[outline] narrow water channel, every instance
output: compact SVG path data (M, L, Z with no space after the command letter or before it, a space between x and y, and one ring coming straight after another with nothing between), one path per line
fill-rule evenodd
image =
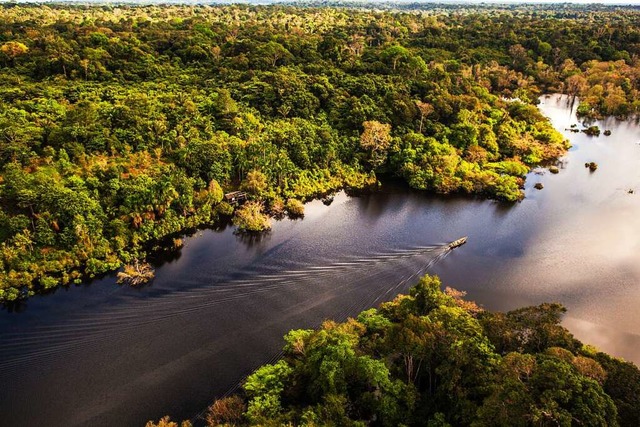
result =
M282 335L290 329L314 327L327 318L342 320L405 291L424 272L439 274L446 284L468 292L469 297L490 309L505 310L546 301L558 301L570 308L565 323L579 338L614 354L640 363L640 319L635 314L640 298L640 128L636 122L603 121L595 123L613 135L593 137L564 130L577 123L574 106L563 96L542 97L541 109L572 142L573 148L560 165L560 174L534 171L527 180L525 201L514 205L462 197L437 197L386 185L380 193L354 198L339 193L330 207L316 201L307 205L305 219L277 221L271 233L256 241L235 236L233 228L198 231L174 259L159 267L153 284L138 289L116 286L114 276L28 300L16 309L0 311L0 424L9 426L142 425L167 413L176 419L192 417L214 397L226 393L256 366L278 357ZM468 244L449 252L445 244L468 234ZM600 165L593 174L583 164L592 160ZM532 188L536 182L544 183L542 191Z

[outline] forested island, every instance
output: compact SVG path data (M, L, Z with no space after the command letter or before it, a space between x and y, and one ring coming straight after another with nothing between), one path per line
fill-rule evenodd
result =
M443 291L438 277L424 276L411 291L343 323L327 321L317 330L294 330L285 335L284 356L276 363L262 366L245 380L242 394L215 400L206 413L207 426L280 425L313 426L529 426L534 425L637 426L640 422L640 371L634 364L614 358L581 343L559 324L565 309L559 304L544 304L503 313L486 311L464 298L464 293L448 287ZM178 427L165 417L157 424L149 422L146 427Z
M235 224L248 230L269 228L265 212L299 211L299 202L329 194L339 188L355 190L376 186L381 176L397 176L412 187L439 193L463 192L512 202L521 199L524 176L535 165L551 163L566 151L567 143L535 106L540 94L557 91L580 96L580 113L586 117L609 115L625 117L638 113L640 14L633 8L528 7L374 11L339 8L301 8L289 6L88 6L3 4L0 15L0 301L10 301L61 285L73 284L145 258L151 243L189 228L213 224L234 214L234 207L223 200L225 191L245 190L251 202L235 213Z

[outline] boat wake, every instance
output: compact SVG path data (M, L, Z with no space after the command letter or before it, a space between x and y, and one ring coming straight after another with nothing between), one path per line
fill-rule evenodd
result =
M312 265L301 262L290 262L286 269L269 264L267 259L251 267L227 275L189 284L180 283L181 287L147 297L114 295L116 303L96 311L95 307L74 313L70 313L55 323L30 325L28 329L1 331L0 336L0 373L8 374L42 358L67 357L74 352L86 352L103 345L105 341L115 342L139 329L165 322L201 322L204 315L214 322L218 307L238 305L259 301L263 296L289 298L303 310L308 306L304 299L313 298L320 286L323 293L337 296L346 291L359 296L331 315L338 322L391 298L406 289L430 268L449 254L452 248L451 244L423 246L396 249L364 256L350 256L337 261L319 259ZM372 282L386 286L371 286Z

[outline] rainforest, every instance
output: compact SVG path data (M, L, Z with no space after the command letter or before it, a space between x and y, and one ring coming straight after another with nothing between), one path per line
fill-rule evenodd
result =
M0 6L0 295L6 331L0 330L0 378L3 382L23 363L70 346L77 331L79 348L100 336L106 348L138 321L132 340L168 319L207 309L210 329L236 318L238 329L206 343L243 338L257 346L255 357L226 352L223 360L233 366L218 387L200 384L194 405L204 409L195 417L186 394L167 411L141 407L134 416L101 417L109 403L53 418L53 425L121 425L178 426L164 414L209 425L397 426L640 425L640 372L635 365L583 343L562 324L566 308L558 302L577 290L569 285L556 294L547 288L533 297L521 297L530 307L514 309L519 294L501 285L504 312L479 305L426 272L450 254L448 243L462 236L443 231L474 229L493 234L522 233L476 255L477 283L466 268L462 290L490 282L483 274L487 256L499 258L505 276L528 254L521 247L538 235L565 248L537 256L537 263L585 253L566 273L590 272L588 255L612 235L621 236L603 261L637 244L623 226L637 224L639 179L634 174L640 105L640 8L635 6L312 2L290 4L240 5L5 3ZM298 292L271 294L273 306L289 301L300 310L274 320L254 306L261 294L284 285L317 287ZM550 218L583 225L580 236L566 242L540 225ZM532 208L527 200L555 215L535 219L536 230L511 211ZM639 275L633 256L623 252L624 262L611 280L632 281ZM343 212L339 224L326 217L313 231L309 223L353 201L355 214ZM68 323L87 288L103 294L100 305L78 305L77 323ZM387 190L394 187L404 200L420 195L410 215ZM327 286L346 286L357 282L359 296L352 301ZM318 310L298 324L295 315L313 311L311 301L335 305L335 311ZM635 291L612 285L610 295L634 302ZM19 406L4 420L11 424L29 415L28 407ZM252 318L271 335L260 342L249 322ZM595 205L613 219L583 219ZM122 295L132 298L131 311L114 312ZM466 229L454 221L459 203L464 203ZM198 243L198 236L220 233L218 244ZM184 319L185 337L196 347L199 332L185 333L193 326ZM241 310L216 304L247 297ZM553 189L555 180L570 179L563 193ZM626 316L622 333L639 336ZM194 256L186 266L178 263L183 249ZM551 269L529 267L533 273L544 279ZM7 391L0 401L26 402ZM285 325L287 330L282 351L274 357ZM164 376L159 394L177 377ZM37 305L47 305L43 319L38 319ZM52 339L49 349L29 347ZM426 224L424 206L435 209ZM125 350L121 357L135 359L135 351ZM552 208L567 205L566 217ZM489 205L494 223L483 218ZM297 241L296 226L308 240ZM365 247L376 253L349 253ZM581 170L569 171L575 158ZM556 109L564 119L551 120ZM233 390L229 384L245 376Z
M262 366L247 378L243 386L245 398L235 395L217 400L207 409L206 420L209 426L231 425L380 426L416 425L435 426L468 425L476 426L580 425L599 426L635 425L640 418L640 371L633 364L613 358L581 343L559 324L564 308L558 304L544 304L503 313L488 312L464 298L464 293L448 287L443 291L438 277L425 276L405 295L383 304L377 309L369 309L343 323L327 321L317 330L294 330L285 335L284 356L276 363ZM171 425L170 419L164 418L158 425Z
M289 199L306 200L342 188L361 189L375 185L381 175L399 176L414 188L442 193L463 192L512 201L520 200L523 177L532 166L558 158L568 145L534 106L539 94L553 90L584 96L580 109L587 115L613 114L624 117L639 111L637 56L640 44L638 14L633 11L573 11L570 20L565 9L472 11L465 13L377 13L334 8L166 6L112 7L4 5L1 10L0 145L0 252L0 298L6 301L108 272L145 255L148 244L187 228L213 223L233 211L222 200L223 191L244 187L264 211Z

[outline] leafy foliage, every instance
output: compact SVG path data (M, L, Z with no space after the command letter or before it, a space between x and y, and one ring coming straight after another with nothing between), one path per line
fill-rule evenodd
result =
M233 221L240 231L251 232L261 232L270 229L270 224L269 217L262 212L263 208L262 204L258 202L247 202L235 212L235 215Z
M188 228L215 222L232 209L222 201L219 193L242 188L255 200L281 209L281 201L319 197L342 187L362 188L376 183L381 174L400 176L412 187L442 193L463 192L512 201L521 200L524 176L531 166L557 158L568 145L534 106L542 91L560 91L581 96L580 112L590 117L608 113L623 117L638 113L639 13L631 8L518 5L485 7L420 5L426 13L376 12L344 8L317 8L242 6L133 6L103 7L7 4L0 7L0 238L0 300L12 300L43 289L80 281L83 275L94 276L144 257L148 243ZM413 11L415 3L396 6Z
M159 422L157 423L152 422L154 421L148 421L145 426L146 427L192 427L192 424L188 421L182 421L179 425L177 422L171 421L170 417L166 416L157 421Z
M483 311L474 304L461 300L461 294L454 290L441 291L441 282L435 277L425 276L411 291L343 323L327 321L317 330L294 330L285 335L284 357L275 364L263 366L247 378L244 386L247 408L243 416L234 414L235 425L331 425L430 426L434 425L509 426L552 425L637 426L637 381L640 371L632 364L620 361L581 345L559 323L564 309L555 303L520 309L506 314ZM227 407L229 397L215 403L211 408ZM242 407L241 396L234 396L234 408ZM209 426L223 425L215 420L209 420Z

